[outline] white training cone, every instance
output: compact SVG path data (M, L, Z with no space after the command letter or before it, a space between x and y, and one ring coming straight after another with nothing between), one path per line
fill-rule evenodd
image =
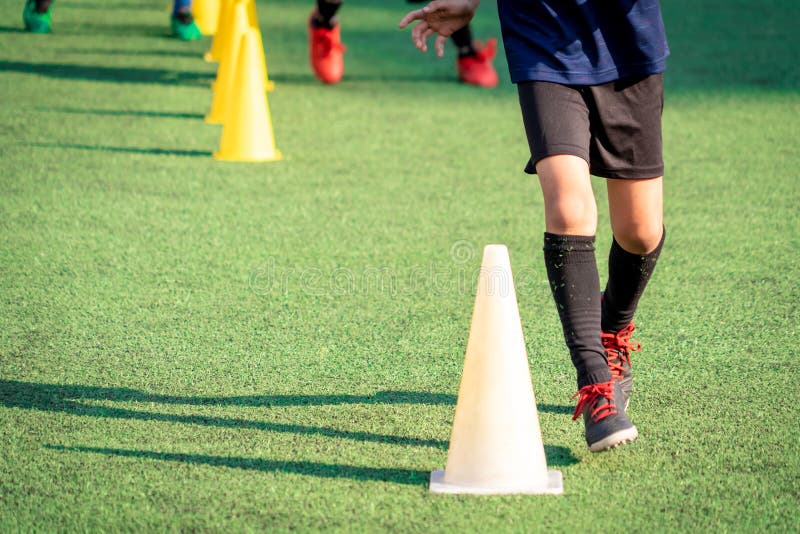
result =
M503 245L487 245L484 251L466 354L445 470L431 472L430 491L440 493L505 494L558 494L563 492L561 471L548 471L545 456L507 248Z

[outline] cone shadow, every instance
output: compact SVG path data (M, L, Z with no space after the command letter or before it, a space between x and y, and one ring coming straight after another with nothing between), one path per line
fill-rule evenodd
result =
M139 11L145 9L160 10L164 8L165 3L149 2L143 2L139 3L133 2L123 3L93 2L75 2L71 1L64 5L64 8L90 10L99 10L103 11L114 10L135 10Z
M342 478L363 481L378 481L419 486L427 486L429 473L424 471L396 468L382 468L299 461L279 461L260 458L252 458L193 454L165 453L153 451L90 447L70 447L51 445L45 445L46 449L68 452L92 453L116 456L202 465L269 472L275 472L337 479Z
M58 49L58 54L83 55L108 55L117 56L122 55L133 56L182 57L198 59L202 55L196 51L160 50L126 49L72 48L62 48Z
M164 69L153 69L133 67L114 67L82 65L33 63L13 61L0 61L0 71L36 74L53 78L74 79L104 82L129 83L143 83L173 85L194 85L207 87L213 78L212 74L193 72L183 72Z
M321 406L359 404L366 405L456 405L456 395L415 391L380 391L370 395L331 394L215 396L188 396L153 394L130 388L48 384L8 380L0 380L0 406L101 418L138 420L190 424L213 427L251 429L271 432L309 434L359 441L429 447L446 450L449 444L446 440L424 439L359 431L351 431L315 426L276 423L238 418L212 417L197 415L167 414L88 404L81 401L102 401L147 403L173 405L257 407L267 408L291 406ZM572 465L578 461L566 447L544 445L548 465L561 466ZM568 406L541 405L539 411L559 413L572 413Z
M157 37L175 39L171 36L169 28L168 21L166 18L164 24L136 24L114 23L105 22L101 24L85 23L76 24L75 26L67 27L60 25L56 28L57 34L68 35L103 35L116 37L125 36Z
M45 409L48 404L63 402L65 400L99 400L167 404L255 407L309 406L356 404L411 404L434 405L454 405L456 400L455 395L428 392L406 391L381 391L371 395L330 394L316 395L301 394L295 395L200 396L185 396L154 394L128 388L49 384L36 383L8 380L0 380L0 404L26 408Z
M570 449L562 446L550 445L544 445L545 454L547 465L551 468L555 466L562 467L566 467L578 463L579 459L575 457Z
M112 110L90 109L68 108L39 108L43 111L76 114L83 114L107 116L125 116L148 117L167 118L190 119L196 120L203 119L204 115L196 113L169 112L153 111L129 110Z
M447 449L448 442L442 440L417 438L360 431L342 430L318 426L278 423L248 419L197 415L169 414L87 404L81 400L100 400L173 404L232 406L295 406L333 404L388 404L406 402L431 405L436 398L424 393L404 392L385 392L370 396L330 395L296 395L227 397L185 397L153 395L125 388L99 388L83 386L64 386L0 380L0 405L11 407L102 418L168 422L220 428L249 429L271 432L320 435L326 437L359 441Z
M31 143L29 146L49 148L61 148L85 150L115 152L154 155L170 155L175 156L198 157L198 156L207 157L211 155L210 151L188 150L176 150L152 148L118 147L113 146L70 144L60 143Z

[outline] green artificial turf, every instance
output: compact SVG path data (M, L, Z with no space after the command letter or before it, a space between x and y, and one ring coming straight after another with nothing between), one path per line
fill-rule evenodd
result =
M630 413L641 434L638 442L601 455L587 452L580 423L570 420L574 379L541 261L542 204L535 178L522 174L527 149L513 87L500 57L501 87L490 92L457 84L452 45L443 60L419 54L395 24L409 6L401 1L352 0L340 12L348 51L346 79L335 88L316 83L307 65L305 25L311 1L259 0L258 9L274 91L269 96L276 141L286 160L263 165L213 161L221 129L205 123L215 66L200 59L210 43L171 40L165 1L57 0L51 36L21 33L22 0L0 3L0 330L0 531L476 531L787 532L800 530L799 361L800 165L800 43L795 32L800 6L795 0L663 1L671 48L664 115L667 244L636 321L643 350L634 355L635 389ZM496 241L509 247L548 463L563 472L565 495L482 497L430 495L428 473L444 466L483 245ZM485 1L474 26L477 37L500 36L494 4ZM603 183L596 181L601 220L597 254L602 261L610 241Z

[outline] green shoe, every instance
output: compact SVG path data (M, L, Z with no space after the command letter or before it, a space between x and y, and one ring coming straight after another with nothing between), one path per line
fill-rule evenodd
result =
M202 35L198 27L191 16L191 14L181 14L177 16L173 15L171 18L171 28L174 36L180 40L189 41L201 39Z
M27 0L23 13L23 19L26 30L30 31L32 33L43 34L51 32L51 21L52 5L51 3L46 12L40 13L36 11L36 4L35 0Z

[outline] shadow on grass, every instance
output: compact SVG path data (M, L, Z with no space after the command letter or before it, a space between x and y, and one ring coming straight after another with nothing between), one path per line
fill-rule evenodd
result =
M91 109L69 108L38 108L42 111L62 113L77 114L99 115L104 116L124 116L147 117L167 118L190 119L203 119L205 115L196 113L168 112L152 111L130 110L111 110Z
M441 404L454 405L456 398L452 395L438 393L399 391L385 391L370 395L259 395L220 397L193 397L151 394L127 388L108 388L74 385L54 385L5 380L0 380L0 405L10 407L93 417L166 422L223 428L234 428L286 433L309 434L367 442L386 443L447 449L448 441L391 435L360 431L342 430L324 427L224 417L187 414L170 414L88 404L82 401L110 401L166 404L256 407L332 405L353 404L409 404L434 405ZM544 405L539 407L540 411L553 411L557 413L571 413L571 408L562 406Z
M12 27L0 26L0 33L24 33L26 32L23 28L19 27Z
M73 385L43 384L9 380L0 380L0 404L17 407L43 409L50 405L56 405L65 401L79 400L98 400L166 404L254 407L305 406L356 404L421 404L436 405L443 404L454 405L456 400L454 395L438 393L401 391L383 391L370 395L331 394L319 395L264 395L191 397L187 396L154 394L128 388L104 387Z
M280 461L257 458L170 453L112 448L86 447L78 446L72 447L53 445L45 445L46 449L68 452L92 453L155 460L176 462L270 472L277 472L329 478L344 478L365 481L383 481L411 485L428 486L430 473L426 471L398 468L382 468L301 461ZM548 467L573 465L578 461L567 448L556 446L545 446Z
M141 2L131 2L127 3L121 2L116 2L112 3L106 2L93 2L71 1L64 4L64 8L75 9L97 10L101 11L116 10L135 10L140 11L144 9L160 10L164 9L165 3Z
M139 57L144 56L169 57L182 57L198 59L202 57L202 54L195 51L157 50L129 49L69 48L62 48L58 49L59 54L80 55L111 55L116 56L120 55L135 56Z
M246 419L199 415L169 414L87 404L79 401L92 400L104 400L149 403L230 406L252 406L261 407L367 403L372 404L387 403L405 403L434 404L433 399L443 399L435 394L408 392L386 392L371 396L331 395L295 395L224 397L186 397L153 395L125 388L100 388L81 386L63 386L0 380L0 405L75 415L116 419L127 419L187 424L223 428L234 428L286 433L309 434L367 442L386 443L447 449L447 441L381 434L362 431L353 431L306 425L278 423Z
M188 150L179 150L152 148L118 147L99 145L89 145L58 143L31 143L30 146L45 148L64 148L86 150L116 152L152 155L165 155L195 157L200 156L207 157L212 155L211 151Z
M257 458L250 458L193 454L163 453L150 451L87 447L68 447L47 445L45 448L67 452L79 452L177 462L269 472L277 472L329 478L344 478L365 481L385 481L410 485L424 486L428 484L429 472L398 468L382 468L301 461L280 461Z
M0 403L22 402L26 399L32 405L23 407L38 407L45 404L69 399L76 400L98 400L168 404L261 407L302 406L357 404L411 404L434 405L456 405L456 396L451 394L413 391L382 391L367 395L335 394L312 395L306 394L278 395L210 396L186 396L155 394L128 388L46 384L7 380L0 380ZM560 414L572 414L573 408L566 405L538 404L538 411Z
M175 40L171 35L168 14L165 13L164 24L137 24L105 22L95 24L91 23L82 22L73 26L58 25L54 31L61 35L72 35L76 36L91 35L97 36L102 35L114 37L118 38L122 36L129 37L156 37Z
M116 67L81 65L34 63L11 61L0 61L0 71L36 74L53 78L74 79L92 81L126 83L144 83L174 85L194 85L208 87L213 80L213 75L206 73L173 71L166 69L154 69L135 67Z

